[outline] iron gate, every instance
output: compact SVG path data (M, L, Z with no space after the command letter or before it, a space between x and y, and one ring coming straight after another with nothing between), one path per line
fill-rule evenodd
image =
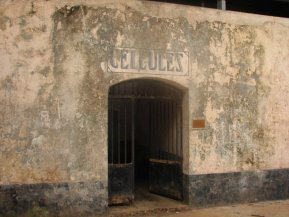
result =
M109 198L109 204L124 204L131 203L134 198L134 175L135 163L134 158L135 150L135 123L136 117L146 123L149 137L143 137L149 148L149 157L148 161L149 167L149 189L151 192L178 199L182 199L182 126L181 91L162 82L153 80L131 80L111 87L109 92L108 135L108 146L109 178L108 182ZM143 108L141 102L146 101L147 106ZM139 107L142 107L137 111L135 109ZM143 114L147 112L148 116Z
M118 204L127 204L132 202L134 198L134 192L133 194L134 184L134 108L132 99L120 99L111 97L109 101L109 111L108 115L109 123L109 128L108 132L109 136L108 152L108 156L109 168L108 166L109 175L108 173L109 179L108 185L109 195L109 205Z
M151 155L149 161L149 190L154 193L159 194L176 199L182 199L182 129L182 117L181 108L176 101L171 99L169 100L164 100L152 101L150 105L150 137L151 141L150 145L151 149Z

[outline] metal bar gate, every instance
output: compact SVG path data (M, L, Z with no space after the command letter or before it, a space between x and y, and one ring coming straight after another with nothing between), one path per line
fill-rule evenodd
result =
M134 104L132 99L110 99L109 102L109 112L108 116L109 122L109 127L108 131L109 135L108 153L108 157L109 169L108 167L109 175L109 204L127 204L132 202L134 198L134 192L133 194L134 184L134 115Z
M108 148L109 178L108 182L109 198L109 204L126 204L131 203L134 199L135 153L134 149L138 147L137 141L142 139L142 143L146 143L149 150L149 159L147 159L149 167L149 189L151 192L178 199L182 199L182 123L181 92L159 81L147 80L133 80L112 86L109 93L108 116ZM142 135L137 135L137 140L135 135L136 129L136 119L148 127L142 130L147 132Z

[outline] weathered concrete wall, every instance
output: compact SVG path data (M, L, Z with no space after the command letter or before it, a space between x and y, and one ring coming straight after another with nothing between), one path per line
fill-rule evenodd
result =
M74 183L85 182L89 186L96 182L99 187L94 196L77 188L71 188L71 199L80 194L87 202L93 197L100 199L99 207L106 207L107 195L107 107L108 90L111 85L127 79L144 78L162 79L184 89L184 158L183 173L189 175L279 169L289 168L288 126L289 122L288 100L289 96L289 78L287 74L289 66L289 20L285 19L150 2L130 1L60 1L8 1L2 0L0 10L0 124L1 145L0 150L0 184L5 185L19 184L60 183ZM167 67L162 74L151 71L137 73L113 72L107 67L109 47L159 50L162 54L168 51L189 53L188 72L180 75ZM192 120L204 119L207 126L203 129L193 129Z
M217 22L196 25L196 31L209 37L199 37L197 50L205 54L196 57L197 63L196 74L197 91L192 90L192 98L196 97L198 104L194 103L191 113L197 116L204 116L207 122L206 130L192 133L191 142L191 158L193 162L190 169L191 173L208 173L265 169L288 168L288 143L286 142L288 137L287 118L289 112L286 100L288 85L285 81L287 77L288 57L288 25L278 24L273 21L264 21L260 23L248 23L236 24Z

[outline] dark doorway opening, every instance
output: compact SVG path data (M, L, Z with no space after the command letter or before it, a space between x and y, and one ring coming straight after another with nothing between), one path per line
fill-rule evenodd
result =
M157 194L180 200L182 199L182 98L183 94L181 90L171 85L157 80L147 79L142 79L138 80L131 80L120 83L111 87L109 91L108 140L108 154L109 172L108 176L109 194L109 205L132 203L135 197L136 186L151 192Z

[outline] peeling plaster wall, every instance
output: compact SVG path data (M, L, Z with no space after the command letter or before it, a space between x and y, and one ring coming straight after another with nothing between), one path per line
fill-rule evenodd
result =
M202 45L204 38L198 41L201 45L200 52L206 54L196 58L197 70L202 73L196 73L197 90L193 91L192 95L197 94L196 98L199 105L194 104L192 110L193 116L203 116L207 122L206 130L193 132L190 142L191 151L191 173L209 173L269 169L288 168L288 136L288 108L287 95L288 91L287 72L289 52L288 45L288 26L267 21L257 26L251 26L247 24L235 25L216 22L205 25L197 25L198 32L208 32L209 41Z
M0 146L0 184L27 183L52 183L85 181L102 183L105 190L107 183L107 106L108 90L111 85L127 79L144 78L160 79L180 86L184 91L184 159L183 172L188 175L289 168L289 133L288 129L289 119L289 79L288 75L289 63L289 20L278 18L199 8L152 2L128 1L14 1L2 0L0 10ZM122 73L107 72L107 47L117 47L184 51L189 52L189 74L184 76L169 74L165 75ZM207 122L205 129L192 129L193 119L203 119Z

